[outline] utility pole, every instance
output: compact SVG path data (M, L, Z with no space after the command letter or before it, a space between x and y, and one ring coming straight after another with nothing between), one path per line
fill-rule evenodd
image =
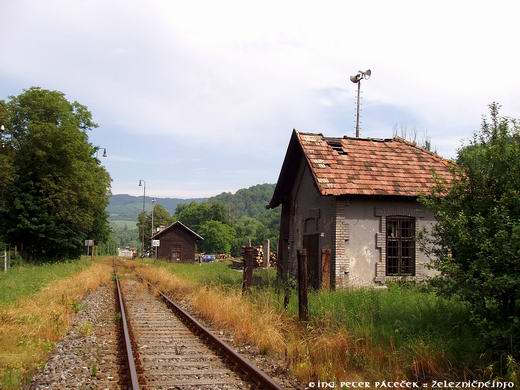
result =
M357 75L350 76L350 81L357 84L357 90L356 113L356 137L360 136L359 122L360 124L360 94L361 80L363 79L367 80L370 78L371 74L371 70L369 69L365 71L358 71Z
M145 180L141 179L139 181L139 186L143 186L143 209L142 207L143 222L141 230L142 230L141 241L141 257L144 258L144 246L145 226L145 221L146 217L145 212L145 204L146 188L146 184Z
M154 233L154 216L155 200L156 202L155 198L152 198L152 209L151 214L152 212L151 219L151 235L150 239L152 240ZM156 258L156 254L157 250L152 244L152 241L151 243L151 249L152 249L154 254L154 258Z
M356 118L356 138L359 138L360 133L359 129L360 111L360 90L361 82L360 80L357 84L357 91Z

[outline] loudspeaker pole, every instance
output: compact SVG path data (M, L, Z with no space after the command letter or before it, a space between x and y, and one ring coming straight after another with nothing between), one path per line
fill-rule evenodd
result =
M370 78L371 74L371 70L369 69L365 71L358 71L357 75L350 76L350 81L357 84L357 96L356 119L356 137L360 137L359 121L360 123L360 92L361 80L363 79L367 80Z
M360 91L361 81L358 81L357 86L357 103L356 122L356 137L359 137L360 135L359 126L360 108Z

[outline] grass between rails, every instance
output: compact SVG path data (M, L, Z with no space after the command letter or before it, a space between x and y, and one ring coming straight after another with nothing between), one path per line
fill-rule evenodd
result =
M294 296L286 313L283 309L280 296L274 291L274 271L255 270L258 284L263 284L266 288L255 288L251 296L243 297L240 291L242 273L230 269L226 263L196 264L172 264L158 261L150 265L138 265L136 270L143 277L158 284L173 294L189 298L194 309L207 319L233 332L237 341L245 341L257 345L262 352L284 356L288 367L301 381L344 379L376 380L405 378L419 380L474 377L484 375L474 369L483 365L479 360L479 342L476 332L468 323L469 312L462 303L441 298L413 287L391 286L385 291L363 289L331 292L323 291L311 293L309 297L311 321L305 326L297 322L297 302Z
M45 280L53 280L44 287L42 282L37 285L41 289L33 295L23 294L13 303L0 306L0 389L20 389L27 382L30 376L45 360L57 341L64 336L69 327L73 314L80 309L79 304L81 300L87 293L96 289L99 285L110 282L111 278L112 268L108 263L95 262L88 265L82 265L78 263L76 268L67 263L56 263L51 266L31 267L31 273L12 275L21 286L32 285L26 279L33 280L35 274L50 272L48 267L52 268L53 277ZM65 278L57 280L60 275Z

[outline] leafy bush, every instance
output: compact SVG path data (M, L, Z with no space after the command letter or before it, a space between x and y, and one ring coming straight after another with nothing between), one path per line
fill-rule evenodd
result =
M490 119L484 118L481 130L477 132L469 145L459 150L458 157L459 166L454 169L455 181L450 187L440 182L433 194L422 201L433 211L438 222L434 227L432 236L427 245L434 262L434 266L441 274L432 282L438 291L449 296L456 296L469 303L471 308L471 318L479 327L491 353L498 357L504 354L511 354L518 360L520 352L520 313L518 304L520 299L520 128L515 120L499 116L499 105L495 103L490 106Z

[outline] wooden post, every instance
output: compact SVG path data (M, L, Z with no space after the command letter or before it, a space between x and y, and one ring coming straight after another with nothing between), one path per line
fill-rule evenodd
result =
M308 321L309 317L308 308L308 299L307 272L307 253L306 249L301 249L303 250L298 250L297 256L298 264L298 297L299 319L301 321Z
M277 266L278 270L278 279L283 289L284 296L283 299L284 309L287 309L291 293L289 283L289 270L290 266L289 261L289 233L291 210L291 202L290 199L282 203L281 219L280 224L280 232L278 246Z
M330 289L330 268L331 250L329 249L323 249L321 253L322 273L322 288L326 289Z
M243 263L244 267L243 272L243 281L242 290L243 294L247 292L249 294L252 283L254 262L254 247L248 246L244 248L244 254Z
M270 266L270 240L268 239L266 239L263 244L263 267L269 268L268 267Z

